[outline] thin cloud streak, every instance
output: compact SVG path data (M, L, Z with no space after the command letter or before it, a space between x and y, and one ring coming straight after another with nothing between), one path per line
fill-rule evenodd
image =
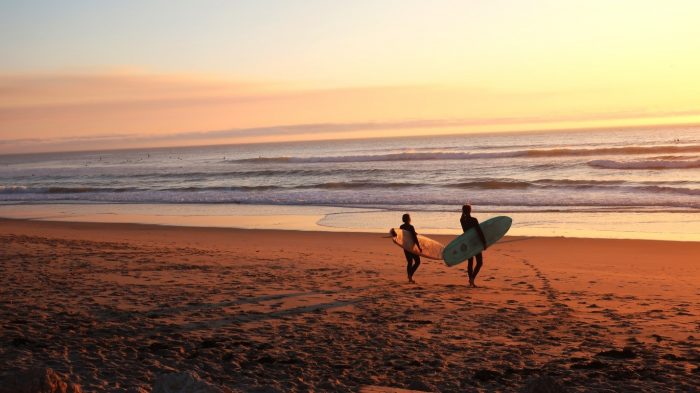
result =
M273 136L277 137L312 136L322 136L314 139L323 139L323 134L347 133L351 134L364 133L371 131L428 130L451 130L463 128L462 133L469 132L468 127L491 125L543 124L585 120L584 118L572 116L559 116L555 117L512 117L469 119L416 119L382 122L317 123L229 129L225 130L195 131L156 135L112 134L89 136L46 138L28 138L0 140L0 146L23 149L28 148L34 151L51 151L69 147L81 146L81 150L103 149L105 144L135 147L166 145L171 146L188 143L197 144L205 144L225 141L232 144L243 138ZM608 120L675 117L682 116L700 116L700 110L667 112L625 111L613 113L600 113L587 115L587 119Z
M536 90L518 89L499 90L480 87L411 85L397 86L314 87L268 83L248 83L185 75L117 73L87 74L0 75L0 152L62 150L148 147L196 144L268 142L290 140L369 137L592 127L611 125L668 124L691 123L700 120L700 109L689 105L653 105L645 100L627 100L635 95L628 91L585 89Z

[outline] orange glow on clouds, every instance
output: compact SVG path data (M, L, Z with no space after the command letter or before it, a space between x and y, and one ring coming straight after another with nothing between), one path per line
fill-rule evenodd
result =
M649 96L634 88L573 91L511 91L494 89L436 86L395 86L328 88L304 88L283 84L243 83L173 75L119 74L12 76L0 77L0 123L2 127L2 149L35 147L51 149L51 145L67 140L80 141L80 148L100 148L99 140L111 135L110 147L116 147L245 142L430 134L623 125L636 125L699 121L700 112L687 102L692 98L661 91ZM265 132L258 135L248 129L315 124L339 124L374 123L373 127L352 126L341 132L335 127L309 133L301 126L294 132ZM239 137L233 131L224 137L206 131L244 129Z
M122 1L66 7L47 2L41 12L20 2L3 6L0 18L8 33L0 37L0 152L104 148L146 146L505 131L639 125L700 123L700 45L699 2L681 0L662 4L655 1L557 1L525 2L502 0L483 2L454 1L420 2L311 2L268 4L264 2L184 2L165 7L158 3Z

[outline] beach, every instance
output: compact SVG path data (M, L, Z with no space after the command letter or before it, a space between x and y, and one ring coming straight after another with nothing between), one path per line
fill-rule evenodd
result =
M0 219L0 342L0 380L7 391L27 369L50 368L85 391L150 391L159 378L186 373L218 391L354 391L387 388L427 391L533 391L538 386L561 391L698 391L700 387L700 242L510 236L486 250L484 266L476 282L481 287L468 289L465 263L449 269L443 262L423 259L413 285L406 282L404 253L382 234L164 226L111 223L61 222ZM432 237L445 244L454 236L442 234Z
M425 393L700 392L700 56L692 37L700 37L700 2L660 2L289 1L149 2L108 0L97 2L3 2L0 7L2 61L0 65L0 393L283 393L292 392Z

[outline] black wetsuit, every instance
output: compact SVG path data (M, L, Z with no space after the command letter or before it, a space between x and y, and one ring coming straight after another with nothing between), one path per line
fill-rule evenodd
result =
M409 280L411 280L413 275L421 263L420 256L412 253L404 249L405 256L407 261L407 272ZM407 231L411 233L415 244L419 246L419 243L415 229L412 225L403 223L400 227L400 229Z
M480 227L477 219L471 216L466 214L462 214L460 221L462 228L464 232L472 228L476 228L477 233L479 236L485 248L487 247L486 239ZM474 257L470 257L468 260L468 275L470 280L474 280L478 274L482 266L483 262L483 258L482 253L478 253L475 257L476 257L477 264L475 270L473 265Z

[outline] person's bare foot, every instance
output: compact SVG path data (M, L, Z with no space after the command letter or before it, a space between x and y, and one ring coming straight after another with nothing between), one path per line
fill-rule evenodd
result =
M469 282L469 286L472 287L476 287L474 283L474 280L470 279Z

